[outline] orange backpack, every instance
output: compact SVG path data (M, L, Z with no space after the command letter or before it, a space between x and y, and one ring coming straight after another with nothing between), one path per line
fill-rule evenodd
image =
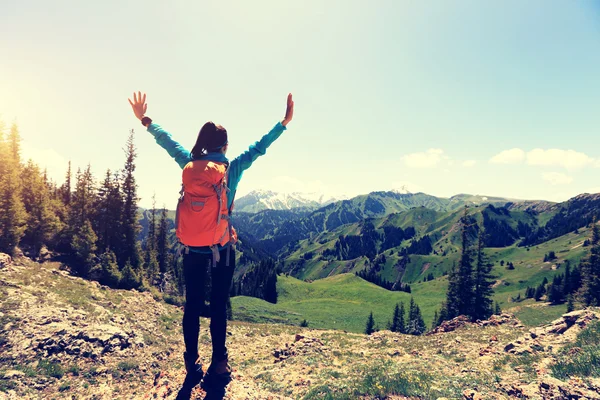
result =
M218 262L218 245L223 246L229 243L233 244L237 243L237 234L231 225L230 216L230 211L227 207L227 199L229 191L226 180L227 179L228 165L224 163L204 160L197 160L189 162L184 168L182 175L182 187L181 194L176 211L176 235L181 243L185 246L200 247L210 246Z

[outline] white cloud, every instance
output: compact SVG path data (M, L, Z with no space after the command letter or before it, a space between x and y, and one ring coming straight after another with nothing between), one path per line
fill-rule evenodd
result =
M518 164L524 161L526 156L525 151L519 148L515 148L503 151L490 159L490 163L497 164Z
M462 163L463 168L464 167L469 168L474 167L477 163L477 161L473 160L467 160Z
M444 155L444 151L441 149L432 149L427 150L426 152L419 152L406 155L401 158L405 165L410 168L432 168L436 166L444 159L448 159L448 157Z
M593 158L584 153L573 150L553 149L545 149L537 148L527 152L517 147L512 149L503 151L490 159L490 163L497 164L520 164L525 161L528 165L545 167L556 166L562 167L568 170L575 170L587 167L595 167L600 168L600 159Z
M573 178L572 177L562 173L554 172L547 172L542 174L542 176L543 180L548 182L553 185L567 185L573 182Z
M570 170L578 169L589 166L600 167L600 160L595 159L583 153L572 150L552 149L545 150L543 149L537 148L527 153L527 162L529 165L540 166L560 166Z

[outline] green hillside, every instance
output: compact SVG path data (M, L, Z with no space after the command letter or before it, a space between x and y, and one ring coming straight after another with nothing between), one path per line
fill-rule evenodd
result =
M372 311L378 329L386 329L387 322L392 318L393 310L396 303L403 302L408 306L411 294L386 290L351 274L341 274L309 283L289 276L280 276L278 282L278 304L272 304L256 298L240 296L232 298L233 315L235 320L265 323L276 323L298 325L304 320L308 321L310 327L322 329L334 329L360 333L364 331L368 315ZM527 324L535 325L551 321L566 311L564 306L549 306L529 300L519 303L508 303L507 298L518 291L512 281L518 282L525 274L517 268L514 277L506 275L504 279L512 285L498 291L495 298L501 305L503 309L514 309L515 313ZM435 311L437 311L445 297L447 281L444 277L433 281L413 285L413 295L422 312L426 325L430 326ZM554 272L549 269L543 275L552 276Z
M357 272L367 267L375 265L380 276L392 282L414 283L422 280L432 273L434 277L443 276L459 258L460 241L459 232L459 223L463 210L440 212L421 207L407 211L369 220L378 234L383 235L386 227L414 228L416 232L415 239L430 236L433 250L427 254L408 254L409 263L403 263L405 255L402 250L408 248L412 240L404 240L397 246L381 251L377 251L378 256L370 260L365 255L352 259L342 259L326 256L334 250L341 236L360 235L365 221L344 225L334 230L325 232L308 239L300 240L284 260L283 270L301 279L318 279L340 273ZM519 229L530 229L539 224L536 215L520 210L509 211L491 206L470 208L468 212L480 226L484 226L489 233L489 240L492 245L502 242L511 244L501 247L491 247L486 250L491 260L499 265L500 261L511 262L516 265L530 265L533 270L543 270L542 262L545 254L552 250L557 254L559 263L565 260L577 263L584 253L584 248L575 246L582 244L589 235L589 229L583 228L535 246L527 247L519 247L520 239ZM381 241L373 245L381 249Z
M446 298L447 278L445 274L458 258L458 252L445 255L411 255L411 261L403 271L402 280L411 284L411 294L387 290L357 277L352 273L364 267L368 261L365 257L345 262L306 261L300 269L288 272L296 273L306 279L318 279L311 282L280 274L277 285L278 304L271 304L255 298L237 297L232 299L235 319L256 322L270 322L299 325L305 318L313 328L334 329L362 332L368 315L373 312L378 327L384 330L396 303L402 301L408 304L412 295L421 309L425 322L430 325L434 314ZM575 266L588 254L589 248L582 245L590 235L590 228L584 228L536 246L520 248L517 244L504 248L488 248L486 253L493 266L493 273L496 278L494 300L504 309L512 309L527 324L535 325L552 320L566 310L565 305L541 307L544 303L531 300L512 302L520 294L522 298L527 287L536 287L546 278L551 281L555 274L563 272L566 260ZM393 280L398 272L396 266L398 254L394 253L387 256L379 272L384 279ZM339 232L353 233L357 231L355 225L346 225ZM544 262L544 256L552 251L558 257L551 262ZM307 245L306 251L317 251L320 245L313 241L311 247ZM412 211L411 216L428 216L430 212L422 214ZM378 222L380 226L389 222L388 218ZM433 281L424 279L431 273L434 277ZM421 228L431 220L424 218ZM508 269L508 263L514 264L514 269ZM333 233L326 233L322 237L329 237ZM319 274L328 276L318 280ZM430 225L434 231L440 228Z
M271 304L259 299L247 297L232 297L234 319L252 322L262 322L281 323L299 325L305 318L309 323L310 327L315 328L344 330L363 333L367 317L372 310L376 322L380 328L385 328L388 319L391 319L394 306L397 302L404 301L407 305L410 300L410 295L402 292L391 292L363 280L351 274L344 274L308 283L292 277L280 276L278 280L278 304Z

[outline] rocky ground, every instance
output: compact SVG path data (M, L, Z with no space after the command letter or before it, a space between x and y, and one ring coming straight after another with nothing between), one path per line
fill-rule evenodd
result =
M552 367L558 359L577 356L581 348L571 347L577 335L600 317L600 309L589 309L568 314L548 325L532 329L526 328L511 314L496 315L487 321L472 323L460 318L446 323L426 336L416 337L381 331L370 336L279 325L266 325L231 322L228 339L235 379L228 388L227 399L425 399L452 398L475 399L600 399L600 379L571 377L561 380L554 376ZM151 293L115 290L70 275L56 262L35 263L25 258L13 261L0 257L0 399L174 399L184 376L182 357L183 347L180 325L182 310L154 299ZM207 321L203 320L201 333L202 357L208 361L210 354ZM201 399L204 395L199 388L193 397Z

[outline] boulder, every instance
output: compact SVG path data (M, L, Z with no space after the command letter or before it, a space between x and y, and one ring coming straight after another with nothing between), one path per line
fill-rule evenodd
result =
M0 253L0 269L12 264L12 257L9 255L5 253Z

